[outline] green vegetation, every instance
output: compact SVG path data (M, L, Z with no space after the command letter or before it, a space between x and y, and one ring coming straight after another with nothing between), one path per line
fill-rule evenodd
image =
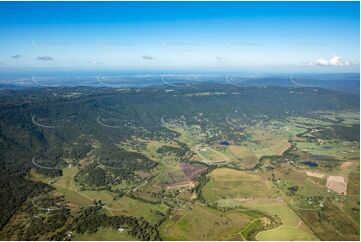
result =
M237 211L232 211L226 212L206 207L206 206L198 204L186 210L176 211L170 217L170 219L163 223L160 229L161 237L167 240L219 240L227 237L233 234L238 233L240 228L249 221L250 217Z
M227 168L221 168L213 171L208 175L210 179L203 188L202 193L203 197L210 203L217 202L221 200L233 200L239 198L249 198L270 197L276 192L272 188L272 184L261 177L255 174L247 173L242 171L234 170Z
M121 228L120 231L109 228L100 228L94 233L88 233L75 235L72 239L72 240L77 241L134 241L138 239L129 235L127 231Z
M170 95L165 87L147 87L136 89L87 88L83 87L36 89L0 92L0 179L1 201L0 239L6 240L243 240L359 240L360 201L359 196L359 99L349 94L324 90L317 92L309 88L257 87L240 87L216 84L200 84L199 86L174 88ZM338 193L337 182L330 180L330 176L340 177L348 188L344 194ZM69 92L78 94L69 96Z
M167 214L168 210L167 206L160 204L151 204L127 197L122 197L121 199L116 201L109 205L109 209L112 215L129 215L134 216L140 218L144 218L148 222L152 224L157 224L164 219Z

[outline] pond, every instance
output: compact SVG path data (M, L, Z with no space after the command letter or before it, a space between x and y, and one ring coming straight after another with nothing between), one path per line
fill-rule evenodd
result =
M220 141L219 144L221 145L225 145L226 146L230 145L230 142L226 140L222 140L224 141Z
M312 168L318 167L318 164L315 163L311 161L305 161L301 163L303 163L303 164L308 166Z

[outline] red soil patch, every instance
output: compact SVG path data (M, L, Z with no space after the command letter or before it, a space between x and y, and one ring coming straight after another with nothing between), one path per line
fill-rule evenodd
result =
M207 167L203 165L199 164L194 164L182 162L181 164L180 162L180 167L182 170L185 176L181 179L171 172L167 173L170 178L172 181L171 182L167 182L161 183L159 185L160 187L173 188L194 187L194 183L191 181L193 181L200 175L207 170Z
M199 164L183 163L184 162L180 163L180 166L184 173L187 177L188 179L192 181L194 180L200 175L207 170L207 167L203 165Z
M345 182L345 181L344 177L340 176L329 176L327 179L326 187L331 190L332 190L341 195L346 195L347 185Z

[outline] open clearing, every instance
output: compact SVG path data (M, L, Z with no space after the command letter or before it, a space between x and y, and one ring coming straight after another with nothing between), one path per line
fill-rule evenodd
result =
M153 204L147 203L134 199L127 197L123 197L117 201L116 201L108 206L110 208L111 214L117 216L124 215L138 217L138 218L142 217L150 223L155 224L159 222L164 216L167 212L168 208L162 204Z
M231 235L239 233L242 227L250 221L249 215L248 216L236 211L221 211L210 208L204 205L196 204L195 206L187 210L177 211L171 215L170 219L166 221L161 225L160 230L161 237L165 240L220 240L225 239Z
M197 154L201 160L203 162L211 164L216 163L221 163L229 161L229 158L222 153L216 150L209 146L203 145L196 145L194 149Z
M247 129L247 133L251 134L252 139L245 144L259 160L262 156L266 156L281 155L290 147L290 143L288 141L288 136L275 136L269 131L256 126L251 128Z
M295 143L298 149L307 152L312 155L324 156L333 157L342 160L346 160L351 157L355 157L359 156L359 144L356 142L344 141L340 142L334 141L329 141L320 143L304 141L296 141Z
M93 191L91 190L85 190L81 191L80 187L75 184L75 177L80 169L74 166L72 167L62 168L63 174L61 177L58 177L50 179L33 171L31 176L33 180L49 183L57 190L55 191L63 195L64 195L65 199L69 206L81 208L79 207L93 206L95 201L100 200L107 203L113 201L114 194L106 190Z
M319 178L323 178L326 176L324 174L313 172L308 172L307 170L306 174L309 176Z
M280 219L283 225L273 229L260 232L256 238L262 240L318 240L309 229L281 198L276 197L276 191L272 186L270 182L258 175L244 172L227 168L218 168L209 174L210 179L203 188L202 194L207 201L211 203L216 201L218 206L223 207L233 207L240 206L244 208L255 209L265 212Z
M340 167L340 168L345 169L349 168L350 167L354 164L354 162L348 161L346 162L344 162Z
M235 163L240 164L241 167L244 168L248 169L253 167L258 163L258 159L257 158L248 148L236 145L230 145L226 147L224 147L224 152L226 156L230 157L230 160Z
M121 232L119 232L111 228L107 228L101 227L102 228L98 228L96 232L94 233L76 234L72 240L79 241L135 241L139 239L135 238L128 234L129 233L125 230Z
M270 230L262 231L256 235L256 240L317 240L310 230L300 219L287 205L282 199L258 199L254 200L250 199L242 203L243 206L260 210L267 213L280 219L283 225Z
M305 232L302 228L302 223L298 226L291 227L281 226L277 228L265 231L260 232L256 237L257 240L269 241L273 241L277 240L282 241L291 241L289 240L305 241L318 240L316 237L309 233Z
M202 194L207 201L211 203L216 202L222 199L247 198L258 197L270 197L274 196L275 192L270 182L255 174L248 172L240 171L232 169L226 168L219 168L211 172L208 176L210 178L202 190Z

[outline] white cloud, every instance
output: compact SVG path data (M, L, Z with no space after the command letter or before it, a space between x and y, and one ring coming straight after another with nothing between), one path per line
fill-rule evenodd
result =
M332 58L328 59L320 58L316 61L315 62L311 62L310 65L325 66L345 66L354 65L358 63L350 63L352 62L342 60L339 56L335 55Z

